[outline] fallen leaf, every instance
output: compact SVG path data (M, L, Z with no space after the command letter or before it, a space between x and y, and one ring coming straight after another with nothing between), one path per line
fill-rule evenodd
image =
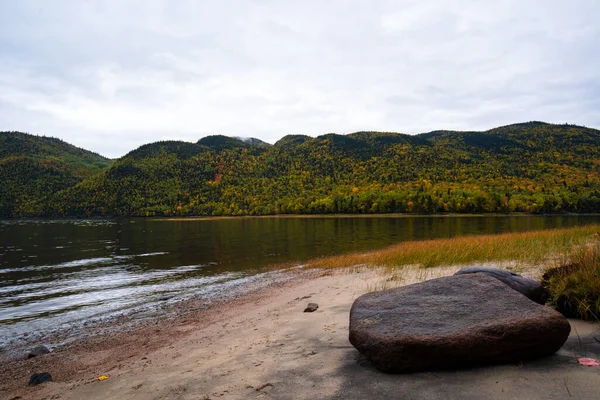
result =
M589 366L600 366L600 362L599 364L595 359L589 358L578 358L578 362L582 365Z
M101 381L105 380L109 378L109 377L110 376L102 375L98 377L98 380Z

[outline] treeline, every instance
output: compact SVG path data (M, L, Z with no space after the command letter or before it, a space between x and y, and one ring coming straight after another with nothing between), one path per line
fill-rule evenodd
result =
M76 147L56 138L36 136L18 132L0 132L0 216L12 216L21 214L25 210L30 214L41 213L41 207L43 200L60 191L74 186L85 179L99 173L112 164L111 160L89 151Z
M534 122L507 126L484 132L459 132L441 131L412 136L393 133L361 132L348 135L327 134L316 138L299 135L286 136L274 145L219 136L204 138L197 143L175 142L158 142L143 146L115 162L108 168L72 186L35 199L27 198L9 212L15 216L192 216L349 213L496 213L519 212L535 213L600 212L600 132L590 128Z

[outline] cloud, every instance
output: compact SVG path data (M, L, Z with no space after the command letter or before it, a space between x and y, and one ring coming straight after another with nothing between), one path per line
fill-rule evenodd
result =
M40 1L0 2L0 129L51 135L111 157L120 156L142 144L166 138L194 141L210 133L259 138L272 143L287 134L345 133L365 129L415 133L438 129L486 129L505 124L532 120L600 126L599 55L595 48L600 29L594 20L596 2L583 0L567 3L560 1L403 1L234 1L223 3L188 1L58 1L51 3Z

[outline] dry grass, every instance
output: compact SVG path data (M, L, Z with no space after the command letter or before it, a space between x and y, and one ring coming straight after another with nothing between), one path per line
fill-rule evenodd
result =
M417 283L436 278L453 275L459 268L455 266L449 267L441 267L424 269L413 265L409 265L402 268L384 268L370 269L377 272L379 278L368 283L366 287L366 292L373 292L380 291Z
M550 270L545 274L543 283L550 295L549 302L565 315L582 319L600 321L600 239L596 238L594 242L573 249L569 255L567 263L558 268Z
M565 261L574 249L592 241L600 230L600 225L589 225L583 227L491 235L466 236L455 238L405 242L376 251L365 253L353 253L316 259L305 264L305 268L333 268L360 265L368 267L398 267L408 265L414 265L424 268L491 262L513 261L518 265L537 265L541 264L556 265Z

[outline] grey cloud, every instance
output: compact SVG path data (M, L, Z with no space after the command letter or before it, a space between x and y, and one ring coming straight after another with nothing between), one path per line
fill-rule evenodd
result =
M255 136L272 143L288 133L321 134L327 132L345 133L365 129L415 133L438 129L479 129L536 119L600 127L600 73L596 39L600 36L595 1L528 1L504 0L491 3L465 0L409 1L243 1L215 2L150 0L144 1L32 1L0 2L0 128L30 131L55 136L109 156L119 156L146 142L170 138L194 141L204 135L217 132L235 136Z

